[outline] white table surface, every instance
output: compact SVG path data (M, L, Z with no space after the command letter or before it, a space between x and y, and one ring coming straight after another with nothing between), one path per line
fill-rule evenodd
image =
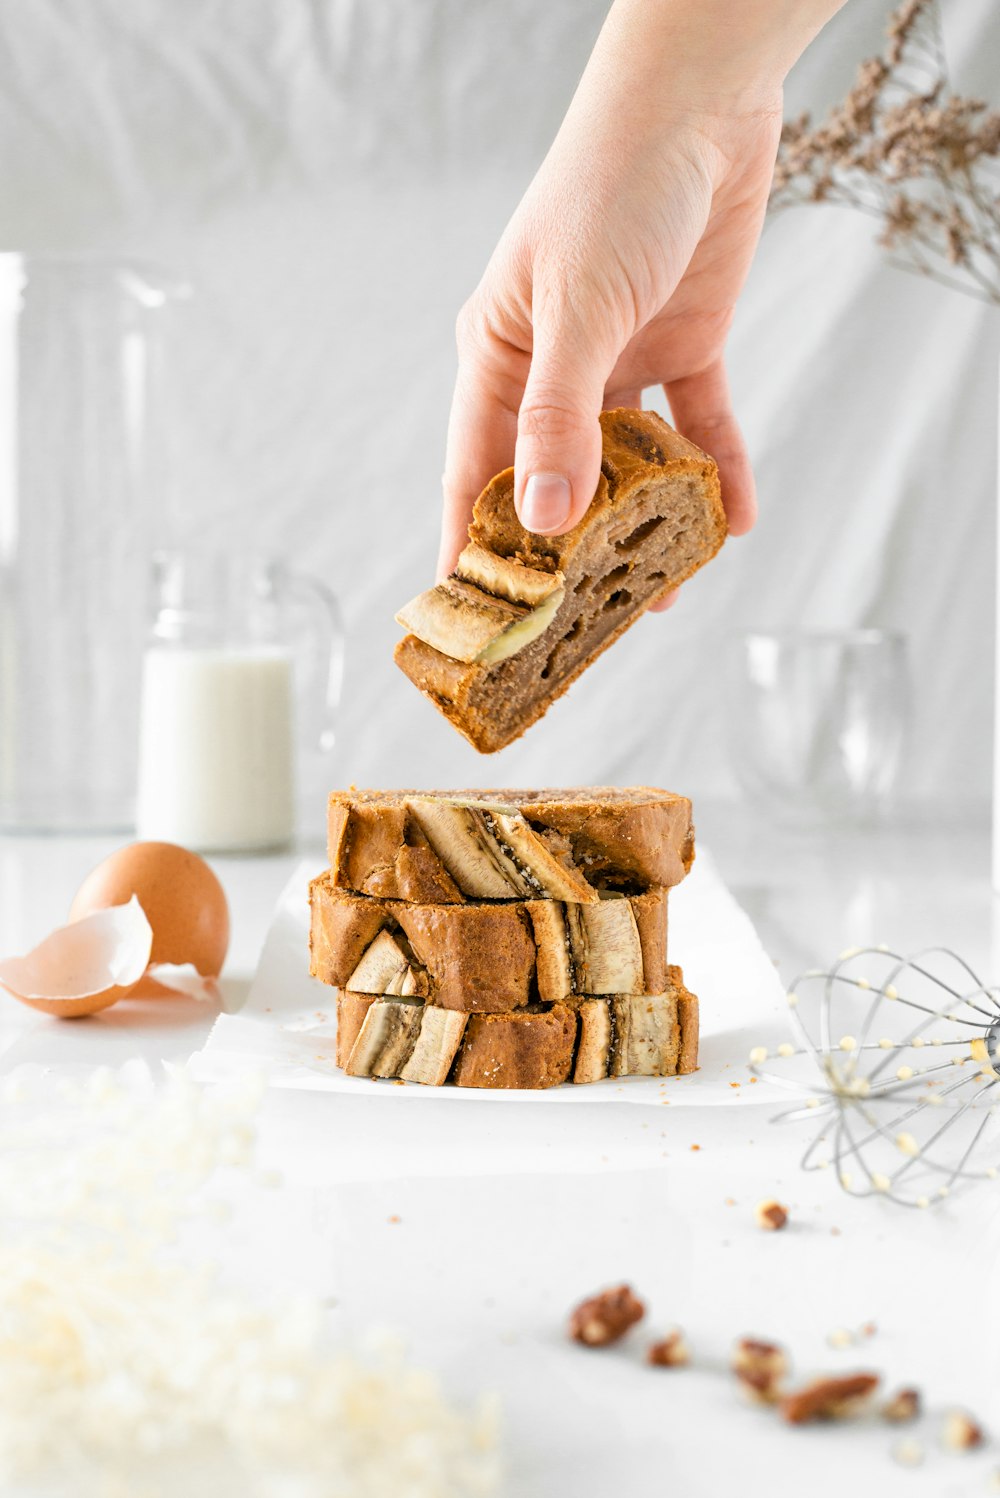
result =
M985 1187L925 1214L843 1197L830 1171L804 1176L796 1164L809 1134L769 1122L770 1111L597 1105L560 1109L425 1106L404 1111L370 1098L273 1091L260 1115L263 1163L282 1172L281 1209L257 1212L254 1239L233 1233L233 1272L336 1297L348 1335L379 1324L403 1332L417 1361L438 1371L456 1398L495 1390L503 1405L509 1493L519 1498L605 1498L609 1495L841 1494L986 1494L1000 1465L1000 1351L996 1310L1000 1239L1000 1190ZM986 828L912 824L874 834L791 840L736 809L702 807L698 827L786 978L851 946L884 941L904 951L933 942L954 946L991 979L999 972ZM792 1430L742 1401L725 1369L731 1343L746 1333L784 1342L801 1374L869 1368L922 1389L932 1414L913 1432L877 1424ZM182 1000L123 1006L72 1025L35 1016L12 1002L0 1005L0 1073L31 1060L56 1067L183 1058L201 1046L214 1014ZM82 875L113 845L111 841L0 837L0 953L20 952L61 921ZM235 931L226 976L233 996L251 975L271 906L299 855L213 861L230 897ZM617 1350L585 1351L565 1341L564 1316L581 1296L624 1278L649 1302L650 1320ZM968 1408L997 1433L986 1450L961 1456L939 1449L939 1414L954 1405ZM653 1371L641 1363L647 1333L681 1324L695 1354L689 1370ZM448 1173L456 1125L480 1144L476 1177ZM765 1234L753 1224L753 1205L775 1195L792 1209L785 1232ZM913 1434L927 1452L922 1467L904 1469L890 1454L901 1434ZM827 1345L829 1332L875 1322L875 1335L843 1350Z

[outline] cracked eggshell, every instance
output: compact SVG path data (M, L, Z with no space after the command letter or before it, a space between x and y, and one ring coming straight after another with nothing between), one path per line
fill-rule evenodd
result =
M89 874L73 900L70 911L71 922L106 908L121 905L137 896L154 932L150 963L177 966L191 965L205 978L215 978L220 974L229 944L229 910L221 883L204 859L180 846L163 842L137 842L116 850Z
M153 930L137 898L121 905L98 911L53 932L25 956L0 961L0 984L14 997L29 1006L56 1017L73 1018L93 1014L108 1007L131 992L146 971L153 945Z

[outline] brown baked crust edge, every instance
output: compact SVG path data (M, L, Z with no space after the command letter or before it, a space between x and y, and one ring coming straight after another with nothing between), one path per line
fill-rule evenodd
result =
M668 969L669 982L677 993L680 1036L677 1070L677 1075L686 1075L698 1070L700 1015L698 997L685 987L681 968L672 964Z

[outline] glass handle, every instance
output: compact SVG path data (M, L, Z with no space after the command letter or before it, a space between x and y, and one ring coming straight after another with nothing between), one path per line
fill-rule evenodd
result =
M314 746L324 753L332 752L336 742L336 716L342 692L345 661L345 634L340 606L337 597L325 583L308 574L287 572L284 577L284 590L291 600L303 603L317 622L316 635L322 663L317 673L321 682L325 681L317 732L312 728Z

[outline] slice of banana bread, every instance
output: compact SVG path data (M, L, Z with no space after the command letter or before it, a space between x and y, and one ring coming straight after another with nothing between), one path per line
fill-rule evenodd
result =
M515 514L513 469L498 474L477 499L466 548L452 577L412 601L396 616L408 633L395 649L396 663L479 752L494 752L518 738L580 674L656 600L677 587L714 556L727 536L716 463L652 412L622 409L602 413L603 463L598 490L584 518L566 536L538 537L524 530Z
M424 903L462 903L472 899L512 899L541 896L594 904L603 890L630 892L677 885L689 871L695 850L690 801L657 788L591 788L556 790L472 790L445 792L348 790L331 793L328 810L328 849L332 885L368 895Z
M378 998L348 993L338 995L337 1063L352 1076L396 1078L439 1087L450 1079L455 1085L493 1089L550 1087L568 1081L583 1083L632 1075L665 1076L692 1072L697 1066L698 1022L697 999L685 989L680 968L670 967L669 987L660 995L619 995L585 998L577 1009L567 1004L537 1004L509 1013L469 1013L439 1008L414 999Z
M341 891L325 873L310 884L310 971L321 981L347 990L426 999L430 1004L459 1011L501 1013L525 1008L530 1002L578 1002L582 994L659 992L666 986L667 891L658 889L631 896L611 895L588 905L546 900L438 905L386 900Z

